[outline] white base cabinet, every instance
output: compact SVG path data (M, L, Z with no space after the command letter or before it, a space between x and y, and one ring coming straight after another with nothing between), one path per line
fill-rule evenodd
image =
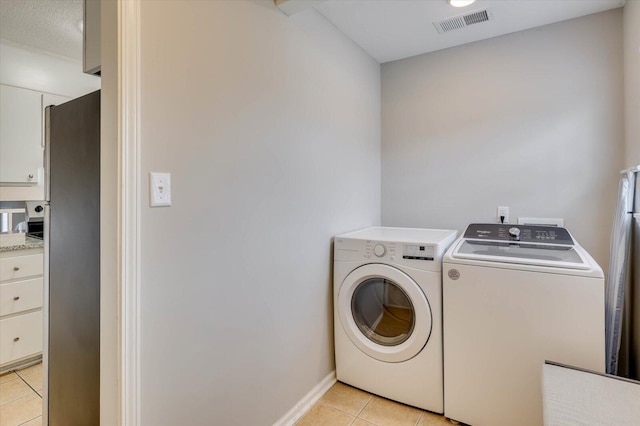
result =
M3 365L14 363L19 360L36 356L42 352L43 342L43 313L41 308L40 310L0 320L0 364Z
M20 366L22 362L27 363L41 355L43 347L43 277L44 261L42 248L0 252L0 373Z

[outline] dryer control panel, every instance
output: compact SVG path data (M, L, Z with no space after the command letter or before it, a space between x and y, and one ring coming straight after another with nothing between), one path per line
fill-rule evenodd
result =
M400 255L401 252L402 259L430 261L434 261L436 249L435 245L421 244L399 243L395 243L375 241L367 241L364 252L364 259L385 258L392 260L396 260L396 256Z
M349 264L348 268L354 268L358 265L373 264L384 264L396 266L404 266L420 270L440 273L442 269L442 259L446 251L455 240L458 233L454 230L415 229L399 228L387 228L373 227L346 234L336 236L334 242L334 262L337 266L345 261Z
M410 244L403 244L403 258L405 259L420 260L433 261L435 254L435 247L432 245Z
M395 261L396 251L396 243L386 242L372 241L370 240L366 242L364 253L364 257L367 259L376 258L388 258Z
M542 243L562 245L575 245L574 241L566 228L551 226L529 225L499 224L470 224L464 234L464 238L480 240L509 241L516 241L528 243Z

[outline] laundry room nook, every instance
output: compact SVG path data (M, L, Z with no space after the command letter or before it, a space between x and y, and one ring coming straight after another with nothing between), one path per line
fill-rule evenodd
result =
M604 289L621 171L639 164L637 109L638 4L634 1L548 2L478 1L461 9L446 2L299 1L266 2L141 2L141 150L140 413L145 424L175 424L187 417L197 424L206 424L212 405L219 424L352 424L394 424L393 419L374 415L389 401L416 411L398 425L452 419L471 424L492 424L484 411L447 413L447 328L446 297L422 289L421 275L449 273L443 265L446 250L455 247L453 239L429 256L440 240L413 236L363 237L357 245L342 252L342 235L371 227L448 230L463 240L469 224L503 224L493 246L473 246L480 260L456 258L480 271L494 249L525 252L501 256L499 264L520 277L560 271L580 282L593 278L591 310L579 311L594 321L581 340L551 361L605 373ZM498 377L509 371L515 383L536 383L522 403L526 410L520 424L541 424L543 417L541 387L544 352L526 370L486 371ZM172 206L160 208L148 207L147 173L171 172ZM488 21L441 33L432 23L486 9ZM531 228L555 218L570 239L535 239L555 235L550 223L539 235ZM520 297L516 290L502 298L479 303L478 310L501 307ZM173 359L211 367L174 372L162 368ZM496 343L483 352L492 370L501 365L501 347ZM558 323L584 306L557 302ZM207 223L200 232L186 233L180 225L198 219ZM589 363L570 354L598 347ZM460 403L471 409L482 403L470 392ZM339 408L347 394L367 403ZM528 300L554 301L554 294L535 294ZM344 253L354 264L343 270L339 264ZM193 249L180 256L174 248L177 243ZM513 226L522 232L521 241L507 233ZM458 264L459 284L470 277ZM443 358L425 361L429 349ZM503 398L487 388L484 398ZM569 286L559 300L571 300ZM496 400L490 409L513 402ZM364 275L346 279L354 269ZM176 400L175 385L185 388ZM181 315L167 315L169 305ZM529 347L509 347L518 354ZM574 252L579 260L559 255ZM444 371L441 383L434 371Z
M640 425L640 386L640 0L1 0L0 47L43 53L36 42L8 31L39 27L36 10L53 11L63 6L83 8L84 23L68 22L91 60L75 71L99 81L100 93L78 95L38 112L38 163L47 184L28 185L39 197L0 196L0 209L12 210L28 200L44 207L43 269L38 277L43 336L38 351L42 381L34 388L35 414L17 413L23 396L10 394L9 384L31 387L12 360L0 376L0 426L87 424L107 426L242 425L418 426L457 424L475 426ZM11 293L21 279L6 253L0 260L0 356L21 342L4 329L24 295ZM27 83L6 83L7 69L20 69L7 55L0 57L1 83L23 90L51 73L18 73ZM24 233L3 218L0 243ZM64 220L49 209L58 197L68 201ZM20 185L0 180L0 194L16 194ZM73 271L91 270L92 292ZM5 150L5 119L0 124L0 156ZM73 298L54 292L56 279ZM4 25L14 15L26 21ZM70 202L87 206L90 216Z

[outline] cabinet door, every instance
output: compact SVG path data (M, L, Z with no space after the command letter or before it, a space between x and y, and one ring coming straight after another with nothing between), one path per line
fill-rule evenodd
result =
M39 277L33 279L14 282L0 285L0 316L10 315L33 309L39 308L43 306L43 277Z
M2 319L0 321L0 365L5 364L27 357L34 356L41 352L43 347L43 313L41 309L39 311Z
M43 273L44 262L43 253L38 254L14 256L0 259L0 281L7 281L26 278L28 277L42 275Z
M84 0L84 10L83 53L83 71L89 74L100 75L101 69L101 2L93 0Z
M38 184L38 172L43 166L42 121L42 94L38 92L4 85L0 85L0 184L27 185Z

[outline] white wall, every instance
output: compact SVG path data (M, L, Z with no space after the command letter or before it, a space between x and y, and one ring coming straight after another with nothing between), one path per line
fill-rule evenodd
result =
M335 234L380 223L380 66L311 9L288 19L269 0L261 1L170 1L141 3L142 65L142 155L141 268L141 381L142 425L269 425L277 420L334 369L331 285L331 239ZM172 173L172 207L150 209L148 205L148 174L152 170Z
M619 9L385 64L382 68L382 224L386 226L408 226L464 229L470 222L494 222L498 205L510 206L512 223L518 216L563 217L567 226L604 268L608 261L609 235L623 153L622 13Z
M623 26L624 30L624 72L625 78L624 82L625 86L625 132L626 148L625 157L626 166L629 167L640 165L640 0L627 0L623 10L624 22Z

